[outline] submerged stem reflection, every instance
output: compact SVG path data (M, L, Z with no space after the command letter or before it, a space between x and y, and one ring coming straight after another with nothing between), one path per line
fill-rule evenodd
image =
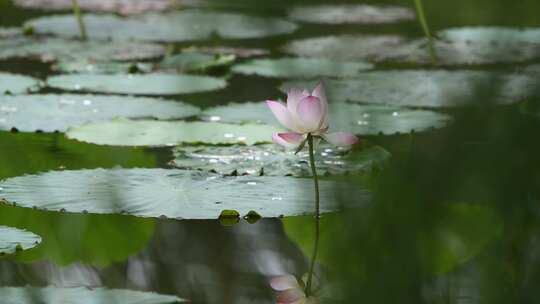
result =
M311 293L311 288L313 280L313 275L318 249L319 234L320 206L319 188L318 181L318 177L315 164L314 157L314 149L313 136L309 133L307 137L309 149L310 163L312 171L315 189L315 199L316 207L314 219L315 219L315 241L309 270L308 275L305 291L306 296L309 297Z
M78 2L78 0L72 0L73 12L77 20L81 36L81 40L86 41L87 39L87 35L85 26L80 9Z
M421 25L425 35L428 41L428 46L431 58L433 64L436 64L438 60L437 61L437 56L436 51L434 47L433 38L430 31L424 11L422 3L422 0L414 0L415 6L419 21Z

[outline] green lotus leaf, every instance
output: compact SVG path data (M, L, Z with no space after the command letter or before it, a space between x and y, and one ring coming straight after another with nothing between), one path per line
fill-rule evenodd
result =
M17 206L52 211L63 211L73 213L117 214L156 218L161 217L180 219L217 219L223 210L235 210L241 217L253 211L263 217L277 217L310 214L314 209L313 196L314 188L312 180L292 177L250 176L237 176L225 177L218 174L193 170L161 169L95 169L93 170L53 171L41 174L10 178L0 182L0 198L10 202L16 202ZM321 212L328 212L343 208L333 197L333 189L345 191L357 198L354 205L364 204L369 198L367 191L361 187L344 182L320 181Z
M124 96L80 95L56 95L52 94L44 95L30 95L0 96L0 129L7 130L14 128L20 131L31 132L38 130L46 132L59 131L64 132L70 127L82 125L91 122L105 122L117 117L171 119L184 118L197 115L200 111L197 107L176 101L169 101L161 99Z
M257 75L269 77L290 78L316 78L328 76L329 77L355 77L362 71L369 70L374 66L369 63L360 61L340 61L324 59L308 58L294 58L269 59L257 59L236 65L232 68L233 72L248 75Z

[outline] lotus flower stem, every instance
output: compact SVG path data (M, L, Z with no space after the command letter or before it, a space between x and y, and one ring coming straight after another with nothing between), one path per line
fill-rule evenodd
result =
M434 47L433 38L426 19L422 3L422 0L414 0L415 5L418 18L428 42L428 46L431 58L433 64L437 64L437 56L436 51Z
M73 12L76 18L78 23L81 36L81 40L86 41L87 39L87 35L85 26L80 9L78 4L78 0L72 0Z
M320 206L320 203L318 177L315 164L314 150L313 137L309 132L307 138L309 149L310 164L312 171L315 189L315 208L316 206L315 215L315 241L309 270L308 277L305 289L305 293L308 298L311 293L311 289L316 258L317 258L319 235Z

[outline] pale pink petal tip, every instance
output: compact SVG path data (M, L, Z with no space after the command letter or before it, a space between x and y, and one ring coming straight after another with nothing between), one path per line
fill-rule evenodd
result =
M286 304L301 303L304 302L300 300L302 300L306 298L306 297L303 291L299 288L293 288L283 291L282 291L277 294L277 298L276 300L278 304Z
M348 146L353 145L359 142L359 138L352 134L343 132L337 132L335 133L331 133L323 135L324 139L330 143L336 146Z
M298 105L297 114L302 123L303 128L308 132L313 132L318 130L324 117L324 109L321 103L320 99L314 96L307 96L302 99Z
M285 105L279 102L270 100L267 100L266 102L268 106L273 113L276 118L281 124L287 128L292 129L294 128L294 124L291 116Z
M270 280L270 284L273 289L277 291L282 291L295 288L299 288L299 285L297 279L292 275L284 275L276 277L275 277Z
M288 148L294 148L298 146L305 140L305 136L303 134L291 132L289 133L275 133L272 135L272 139L274 143L281 145Z
M322 84L322 81L318 83L318 84L314 89L312 93L312 95L317 97L321 99L321 101L326 101L326 95L323 83Z

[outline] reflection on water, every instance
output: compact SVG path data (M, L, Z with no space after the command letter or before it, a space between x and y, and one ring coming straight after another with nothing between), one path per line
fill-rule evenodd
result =
M110 261L103 266L94 263L78 262L87 260L87 256L92 249L77 251L69 263L58 263L55 256L79 247L95 246L110 256L123 255L124 247L111 244L110 234L104 233L89 237L93 232L96 223L88 222L85 231L71 230L73 239L60 238L65 230L48 231L47 240L57 239L62 245L61 249L48 245L36 250L41 251L37 256L31 250L14 258L5 258L0 260L0 285L5 286L41 286L74 287L82 286L153 291L164 294L174 294L197 303L271 303L272 296L268 286L268 278L285 273L300 273L307 270L306 260L293 243L286 239L279 220L262 219L253 225L243 221L233 227L223 227L216 221L191 221L157 220L152 238L148 240L144 246L132 252L130 256L117 261ZM114 225L120 229L129 223L118 217L93 216L102 225ZM49 225L62 226L70 222L73 215L65 214ZM136 241L127 233L124 240L128 242Z

